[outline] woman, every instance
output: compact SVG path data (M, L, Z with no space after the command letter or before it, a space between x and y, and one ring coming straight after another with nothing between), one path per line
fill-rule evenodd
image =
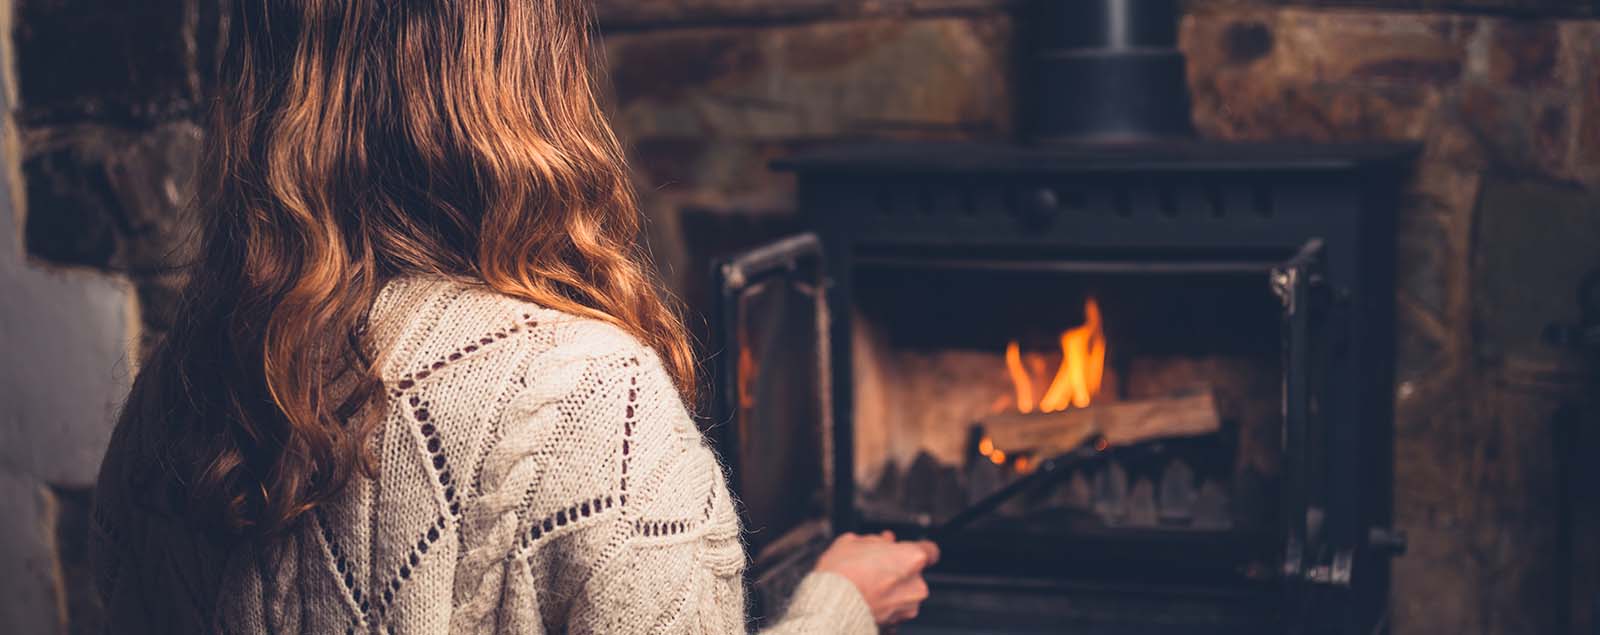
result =
M682 328L657 295L637 247L639 221L619 147L596 102L587 7L570 0L237 0L204 159L200 203L208 218L200 255L177 326L137 381L102 469L95 518L96 568L112 631L119 633L731 633L745 630L740 532L720 469L685 410L695 371ZM926 592L920 570L938 556L930 544L895 543L891 536L846 536L826 553L771 632L862 633L913 616Z

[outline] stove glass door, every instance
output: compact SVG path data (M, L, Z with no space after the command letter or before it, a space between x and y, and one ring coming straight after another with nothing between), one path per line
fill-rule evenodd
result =
M753 560L751 576L758 605L763 598L783 598L809 567L809 560L831 539L829 500L833 488L832 449L832 402L827 287L820 241L813 234L800 234L722 261L714 270L714 288L720 289L716 317L714 418L708 431L730 472L730 484L739 502Z

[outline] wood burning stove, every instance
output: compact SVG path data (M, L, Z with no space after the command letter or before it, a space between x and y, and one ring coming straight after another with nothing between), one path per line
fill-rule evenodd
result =
M779 163L798 175L800 207L811 231L721 263L716 409L712 430L751 529L756 596L777 597L835 532L893 530L903 536L928 535L958 516L973 521L939 534L946 559L929 574L935 592L921 617L901 633L1369 633L1381 628L1390 557L1404 547L1390 525L1393 352L1394 208L1413 147L1388 145L1247 145L1167 140L1118 145L881 144L818 150Z
M1390 528L1395 205L1413 148L1407 146L1221 144L1191 139L1174 0L1036 0L1023 3L1023 124L1032 144L880 144L817 150L779 163L798 176L800 208L812 232L755 250L717 267L720 295L715 437L752 530L756 597L781 597L832 533L883 530L937 538L946 557L930 575L935 594L908 633L1370 633L1382 630L1389 558L1404 545Z

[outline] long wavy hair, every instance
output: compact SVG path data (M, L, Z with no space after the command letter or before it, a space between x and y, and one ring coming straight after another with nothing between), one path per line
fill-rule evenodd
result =
M689 400L695 383L690 348L678 317L664 298L638 245L641 222L620 146L605 117L596 86L597 56L589 4L578 0L234 0L218 93L211 110L197 199L206 222L199 255L176 326L140 379L124 416L155 418L164 434L161 464L188 516L240 534L272 534L291 527L371 464L364 450L384 401L376 352L365 333L365 318L383 283L401 274L430 273L475 278L496 291L620 326L657 350Z

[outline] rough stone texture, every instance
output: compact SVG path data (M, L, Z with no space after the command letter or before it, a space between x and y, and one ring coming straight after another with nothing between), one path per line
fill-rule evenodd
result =
M56 564L63 595L57 602L64 602L68 635L100 635L105 632L104 611L98 596L94 591L94 572L88 556L88 538L91 527L92 487L56 487L49 492L53 502L52 526L54 530Z
M56 123L89 119L108 119L134 123L167 119L191 113L201 101L215 57L222 2L214 0L15 0L15 45L21 101L16 117L25 123Z
M718 28L613 35L607 41L618 110L617 125L634 141L666 139L800 139L888 131L967 132L981 130L995 133L1008 114L1008 24L997 18L936 18L932 19L831 22L757 30Z
M0 332L9 362L0 368L0 472L0 572L0 630L23 635L61 633L68 612L57 548L54 484L80 488L92 483L109 432L112 413L127 389L132 372L136 324L132 289L126 282L102 273L44 265L30 260L24 252L21 227L24 184L17 181L19 138L10 121L0 122L0 157L8 163L0 171L0 285L5 299L0 304ZM0 70L0 111L11 112L11 70L8 64ZM0 0L0 32L10 33L11 4Z
M1565 16L1574 17L1595 15L1598 10L1590 0L1185 0L1192 5L1245 4L1270 5L1296 5L1350 8L1371 8L1462 12L1523 17L1536 16Z
M187 222L174 213L171 191L187 189L183 156L194 128L153 123L192 106L197 97L194 39L198 2L89 2L34 0L13 5L0 0L0 32L12 36L0 43L5 48L0 110L12 115L0 124L0 281L0 330L9 362L0 373L0 515L5 526L0 539L0 630L23 635L66 633L70 623L81 631L94 625L82 572L82 508L110 433L113 414L127 391L138 355L140 301L124 272L149 280L160 279L163 254L181 243L173 238ZM20 80L12 78L14 58Z
M689 23L736 23L759 24L764 22L888 15L896 16L943 13L983 12L1023 5L1027 0L596 0L602 24L612 28L648 28ZM1599 10L1591 0L1180 0L1185 7L1228 5L1290 5L1470 12L1519 16L1592 16Z
M1571 355L1552 349L1539 336L1547 324L1574 320L1577 279L1600 265L1594 246L1600 239L1600 182L1588 159L1596 142L1594 117L1596 49L1593 22L1510 19L1472 14L1342 11L1206 3L1187 18L1183 30L1196 106L1195 122L1204 135L1229 139L1413 140L1425 146L1399 220L1399 376L1396 430L1396 515L1411 537L1412 553L1395 561L1392 621L1396 632L1513 633L1556 632L1566 611L1557 518L1561 503L1554 439L1554 413L1582 390L1584 379Z
M60 611L58 607L57 577L48 526L49 500L44 489L36 480L7 471L0 471L0 514L4 514L6 534L0 541L0 565L6 573L0 580L0 592L6 597L0 604L0 624L6 631L20 635L51 634L60 631Z
M191 198L196 163L202 132L192 122L177 121L141 131L96 125L35 129L26 140L28 155L23 164L30 210L26 229L28 249L33 256L58 263L84 265L125 274L136 283L144 325L142 350L146 350L169 329L176 309L182 267L192 259L197 228Z
M907 16L988 12L1016 4L1017 0L597 0L596 5L601 24L610 29L641 29L689 23L762 25L777 22L881 16Z
M146 351L169 328L181 279L174 268L184 263L191 252L193 219L187 212L200 133L193 121L197 107L210 84L225 3L208 0L174 0L95 2L84 0L18 0L14 33L20 101L15 117L22 126L22 163L30 212L25 233L30 255L54 263L91 267L127 275L134 280L145 326L140 351Z

